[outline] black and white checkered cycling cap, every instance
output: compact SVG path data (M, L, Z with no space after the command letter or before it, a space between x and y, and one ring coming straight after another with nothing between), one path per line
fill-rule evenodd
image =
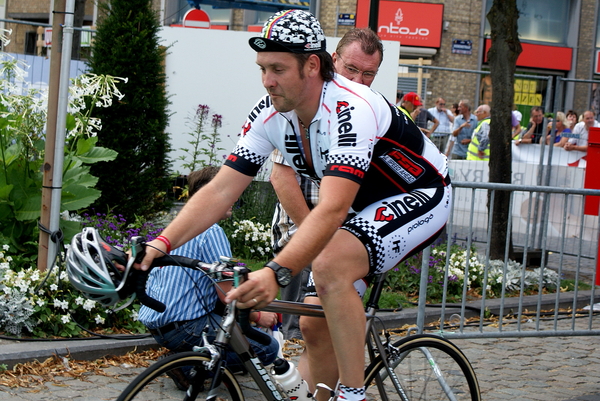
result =
M254 37L249 40L250 45L256 52L281 52L304 53L313 53L326 51L326 41L324 33L319 22L312 13L301 10L293 9L279 12L270 17L263 27L262 32L260 37Z

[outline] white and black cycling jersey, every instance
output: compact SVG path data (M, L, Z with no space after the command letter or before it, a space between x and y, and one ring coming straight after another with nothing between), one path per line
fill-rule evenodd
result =
M265 95L250 112L241 132L241 138L225 164L244 174L254 176L275 148L279 149L287 162L298 173L318 181L325 176L337 176L353 180L361 185L353 206L354 211L358 211L379 200L421 188L440 188L449 184L447 159L428 138L424 136L408 116L392 105L380 94L363 85L352 82L337 74L332 81L324 83L319 108L308 129L313 168L309 167L302 148L299 122L295 111L280 113L271 104L269 95Z

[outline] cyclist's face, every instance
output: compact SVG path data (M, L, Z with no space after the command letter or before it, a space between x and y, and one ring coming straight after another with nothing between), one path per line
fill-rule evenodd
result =
M291 53L273 52L259 52L257 55L257 63L261 69L263 86L267 89L274 107L278 112L287 112L293 110L304 100L306 91L305 78L309 62L307 62L301 71L297 60Z
M369 86L371 85L377 73L381 59L381 54L377 51L371 55L367 55L361 48L359 42L352 42L342 49L339 54L334 52L332 56L336 72L349 79L355 82Z

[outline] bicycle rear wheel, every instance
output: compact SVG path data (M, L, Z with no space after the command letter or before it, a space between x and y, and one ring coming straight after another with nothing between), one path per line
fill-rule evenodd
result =
M469 362L462 352L448 340L436 336L423 334L405 338L395 343L393 352L388 356L389 372L380 356L375 359L366 370L365 385L367 389L367 400L400 400L404 401L427 400L480 401L480 392L476 376Z
M210 360L207 356L197 352L184 352L171 355L156 362L138 376L126 388L116 401L180 400L190 401L195 400L203 400L207 398L211 379L204 369L204 362ZM221 376L221 382L217 390L217 400L236 401L243 401L244 397L240 386L233 374L227 369L223 369Z

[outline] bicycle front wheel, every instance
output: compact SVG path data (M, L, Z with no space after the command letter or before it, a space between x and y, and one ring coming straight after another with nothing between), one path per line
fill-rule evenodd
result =
M207 374L203 363L209 360L207 356L197 352L184 352L171 355L156 362L138 376L126 388L116 401L183 400L188 401L207 399L212 375ZM243 401L244 397L240 386L233 374L228 369L224 369L221 374L219 386L214 392L218 400L235 401Z
M462 352L451 342L440 337L425 334L407 337L395 343L387 359L389 370L379 355L367 368L365 380L368 400L400 400L404 401L425 400L480 401L480 392L475 373L469 362Z

